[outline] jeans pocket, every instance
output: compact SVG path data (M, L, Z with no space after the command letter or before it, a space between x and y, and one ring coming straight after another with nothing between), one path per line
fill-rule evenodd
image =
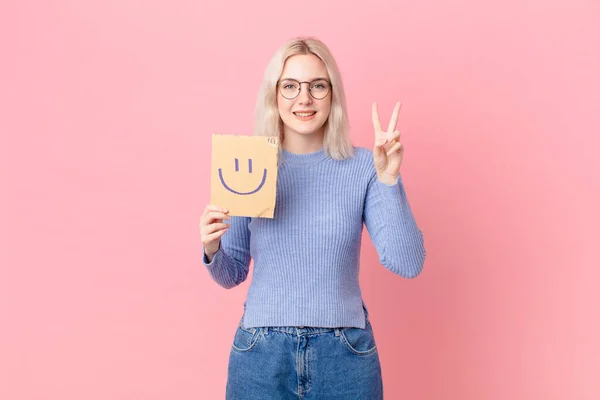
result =
M262 336L262 329L252 328L244 328L241 322L235 333L231 348L239 352L246 352L252 349L256 344Z
M340 337L346 348L356 355L361 355L363 356L373 354L377 349L373 330L368 318L364 329L355 327L344 328L340 330Z

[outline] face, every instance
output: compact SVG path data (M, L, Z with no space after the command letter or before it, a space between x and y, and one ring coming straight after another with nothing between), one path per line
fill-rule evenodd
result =
M290 78L300 82L313 82L313 94L317 97L321 97L327 93L323 99L315 99L309 92L309 83L300 84L300 92L293 100L285 97L292 97L294 84L285 86L280 85L277 89L277 101L279 114L283 122L283 129L284 137L291 135L321 135L324 130L324 125L330 113L332 95L331 87L327 92L327 84L329 77L324 63L314 54L303 55L290 56L286 61L280 79L280 83ZM285 90L287 94L284 98L281 89ZM318 81L324 78L327 82Z

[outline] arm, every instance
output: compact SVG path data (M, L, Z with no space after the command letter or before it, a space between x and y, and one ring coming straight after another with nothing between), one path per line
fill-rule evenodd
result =
M405 278L413 278L419 275L423 268L426 255L424 244L424 237L415 220L409 204L400 175L394 184L385 184L378 179L377 175L374 171L369 182L366 197L363 217L370 236L378 253L381 264L386 268L396 274Z
M203 263L207 268L213 280L221 286L228 289L232 288L240 284L246 280L249 269L250 259L250 232L248 229L249 217L238 217L232 216L229 231L222 236L219 248L211 259L208 259L203 245Z

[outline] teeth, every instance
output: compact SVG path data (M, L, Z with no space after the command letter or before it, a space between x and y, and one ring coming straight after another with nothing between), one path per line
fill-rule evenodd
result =
M307 112L301 113L297 112L299 113L293 113L298 116L305 117L310 116L315 114L315 112Z

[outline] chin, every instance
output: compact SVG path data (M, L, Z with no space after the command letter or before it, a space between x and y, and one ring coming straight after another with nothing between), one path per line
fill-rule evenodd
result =
M318 134L320 131L320 129L315 129L317 130L296 130L296 132L300 135L305 136L309 136Z
M294 126L293 129L296 132L301 135L313 135L318 133L322 130L323 126L323 124L319 124L321 125L305 126Z

